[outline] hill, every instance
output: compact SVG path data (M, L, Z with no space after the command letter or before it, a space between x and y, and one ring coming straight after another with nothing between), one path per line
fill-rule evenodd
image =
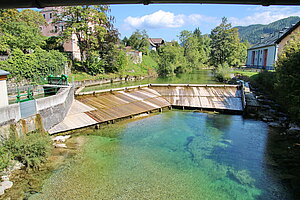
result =
M269 34L273 33L274 31L278 31L284 28L285 27L291 27L292 24L296 24L300 19L300 17L296 16L290 16L292 17L285 18L271 23L266 25L258 24L246 26L238 26L234 28L238 28L239 33L242 41L248 40L250 44L255 44L259 42L261 36L267 37L266 36Z

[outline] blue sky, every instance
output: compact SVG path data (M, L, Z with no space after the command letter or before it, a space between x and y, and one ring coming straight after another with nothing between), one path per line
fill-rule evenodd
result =
M211 30L221 22L222 17L226 16L233 26L243 25L242 26L253 24L267 24L277 20L291 16L300 16L300 6L273 6L265 7L261 6L239 5L233 5L181 4L152 4L150 5L111 5L111 15L115 17L115 25L121 34L121 38L130 36L132 32L138 29L145 29L150 37L161 37L168 41L173 40L178 40L177 35L183 30L193 30L198 26L203 33L210 33Z

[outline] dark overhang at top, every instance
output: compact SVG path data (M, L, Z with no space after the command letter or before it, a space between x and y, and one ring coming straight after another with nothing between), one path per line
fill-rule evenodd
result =
M300 0L0 0L0 8L35 8L33 7L39 8L57 6L85 5L109 4L142 4L146 5L151 4L155 4L178 3L184 3L207 4L236 4L259 5L267 6L272 5L300 5Z

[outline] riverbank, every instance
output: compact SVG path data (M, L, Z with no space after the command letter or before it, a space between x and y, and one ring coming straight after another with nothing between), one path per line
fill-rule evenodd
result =
M48 179L54 172L68 166L68 163L72 162L73 159L76 159L76 157L82 149L86 141L85 137L77 136L66 141L66 148L52 148L51 155L47 158L47 162L42 165L38 170L25 170L24 167L14 170L11 175L10 180L15 184L10 189L6 190L4 194L0 196L0 199L28 199L32 195L41 192L44 181Z

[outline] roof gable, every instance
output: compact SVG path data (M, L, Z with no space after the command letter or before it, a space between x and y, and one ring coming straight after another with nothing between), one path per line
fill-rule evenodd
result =
M300 20L299 22L286 31L283 35L276 40L276 42L277 44L281 42L281 40L282 40L291 33L298 27L300 26Z
M279 31L275 32L271 34L267 37L262 39L261 42L258 43L249 48L249 50L254 49L270 46L278 44L280 41L288 35L299 26L300 26L300 20L297 24L289 28L285 28Z

